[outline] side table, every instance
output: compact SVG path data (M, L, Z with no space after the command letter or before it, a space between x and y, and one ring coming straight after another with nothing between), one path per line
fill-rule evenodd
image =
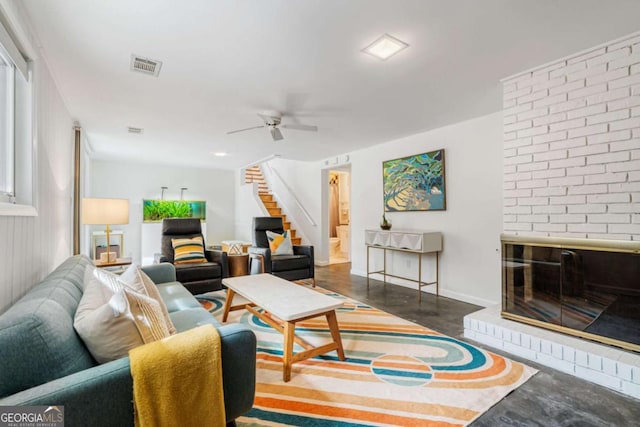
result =
M249 274L249 254L228 254L229 274L230 277L245 276Z
M114 262L103 262L98 260L94 260L94 265L98 268L102 268L115 274L121 274L125 271L128 266L132 264L132 258L119 258Z

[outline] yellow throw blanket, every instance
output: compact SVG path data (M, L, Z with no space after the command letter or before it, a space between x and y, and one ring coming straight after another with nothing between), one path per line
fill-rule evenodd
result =
M135 426L142 427L177 426L185 427L192 426L225 426L225 416L222 379L221 346L218 331L211 325L204 325L161 340L138 347L129 352L133 382L133 392L135 412Z

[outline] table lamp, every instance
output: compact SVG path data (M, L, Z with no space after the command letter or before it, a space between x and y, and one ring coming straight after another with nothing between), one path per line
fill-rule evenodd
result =
M110 225L119 224L129 224L129 199L97 198L84 198L82 201L82 223L86 225L106 225L105 231L107 242L107 263L111 263L110 256Z

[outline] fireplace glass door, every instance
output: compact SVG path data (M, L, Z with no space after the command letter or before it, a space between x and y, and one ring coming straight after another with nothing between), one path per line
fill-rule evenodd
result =
M604 249L523 243L503 241L503 314L510 318L536 324L586 337L616 344L631 343L633 349L640 344L640 254L636 252L621 252Z

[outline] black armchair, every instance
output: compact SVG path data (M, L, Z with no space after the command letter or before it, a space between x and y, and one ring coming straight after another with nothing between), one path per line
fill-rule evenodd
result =
M228 277L228 265L226 252L205 249L205 256L208 262L175 264L176 279L180 282L194 295L222 289L222 279ZM174 252L172 239L202 237L204 246L204 238L202 234L200 220L196 218L173 218L163 220L162 229L162 255L159 261L174 263Z
M275 233L282 234L284 231L283 221L281 217L253 217L253 246L249 248L249 255L253 255L252 260L252 272L255 272L254 264L256 261L256 255L261 259L261 263L264 273L269 273L287 280L295 281L293 280L311 279L315 288L314 250L314 246L293 245L293 255L272 255L269 247L269 243L266 235L266 231L271 231Z

